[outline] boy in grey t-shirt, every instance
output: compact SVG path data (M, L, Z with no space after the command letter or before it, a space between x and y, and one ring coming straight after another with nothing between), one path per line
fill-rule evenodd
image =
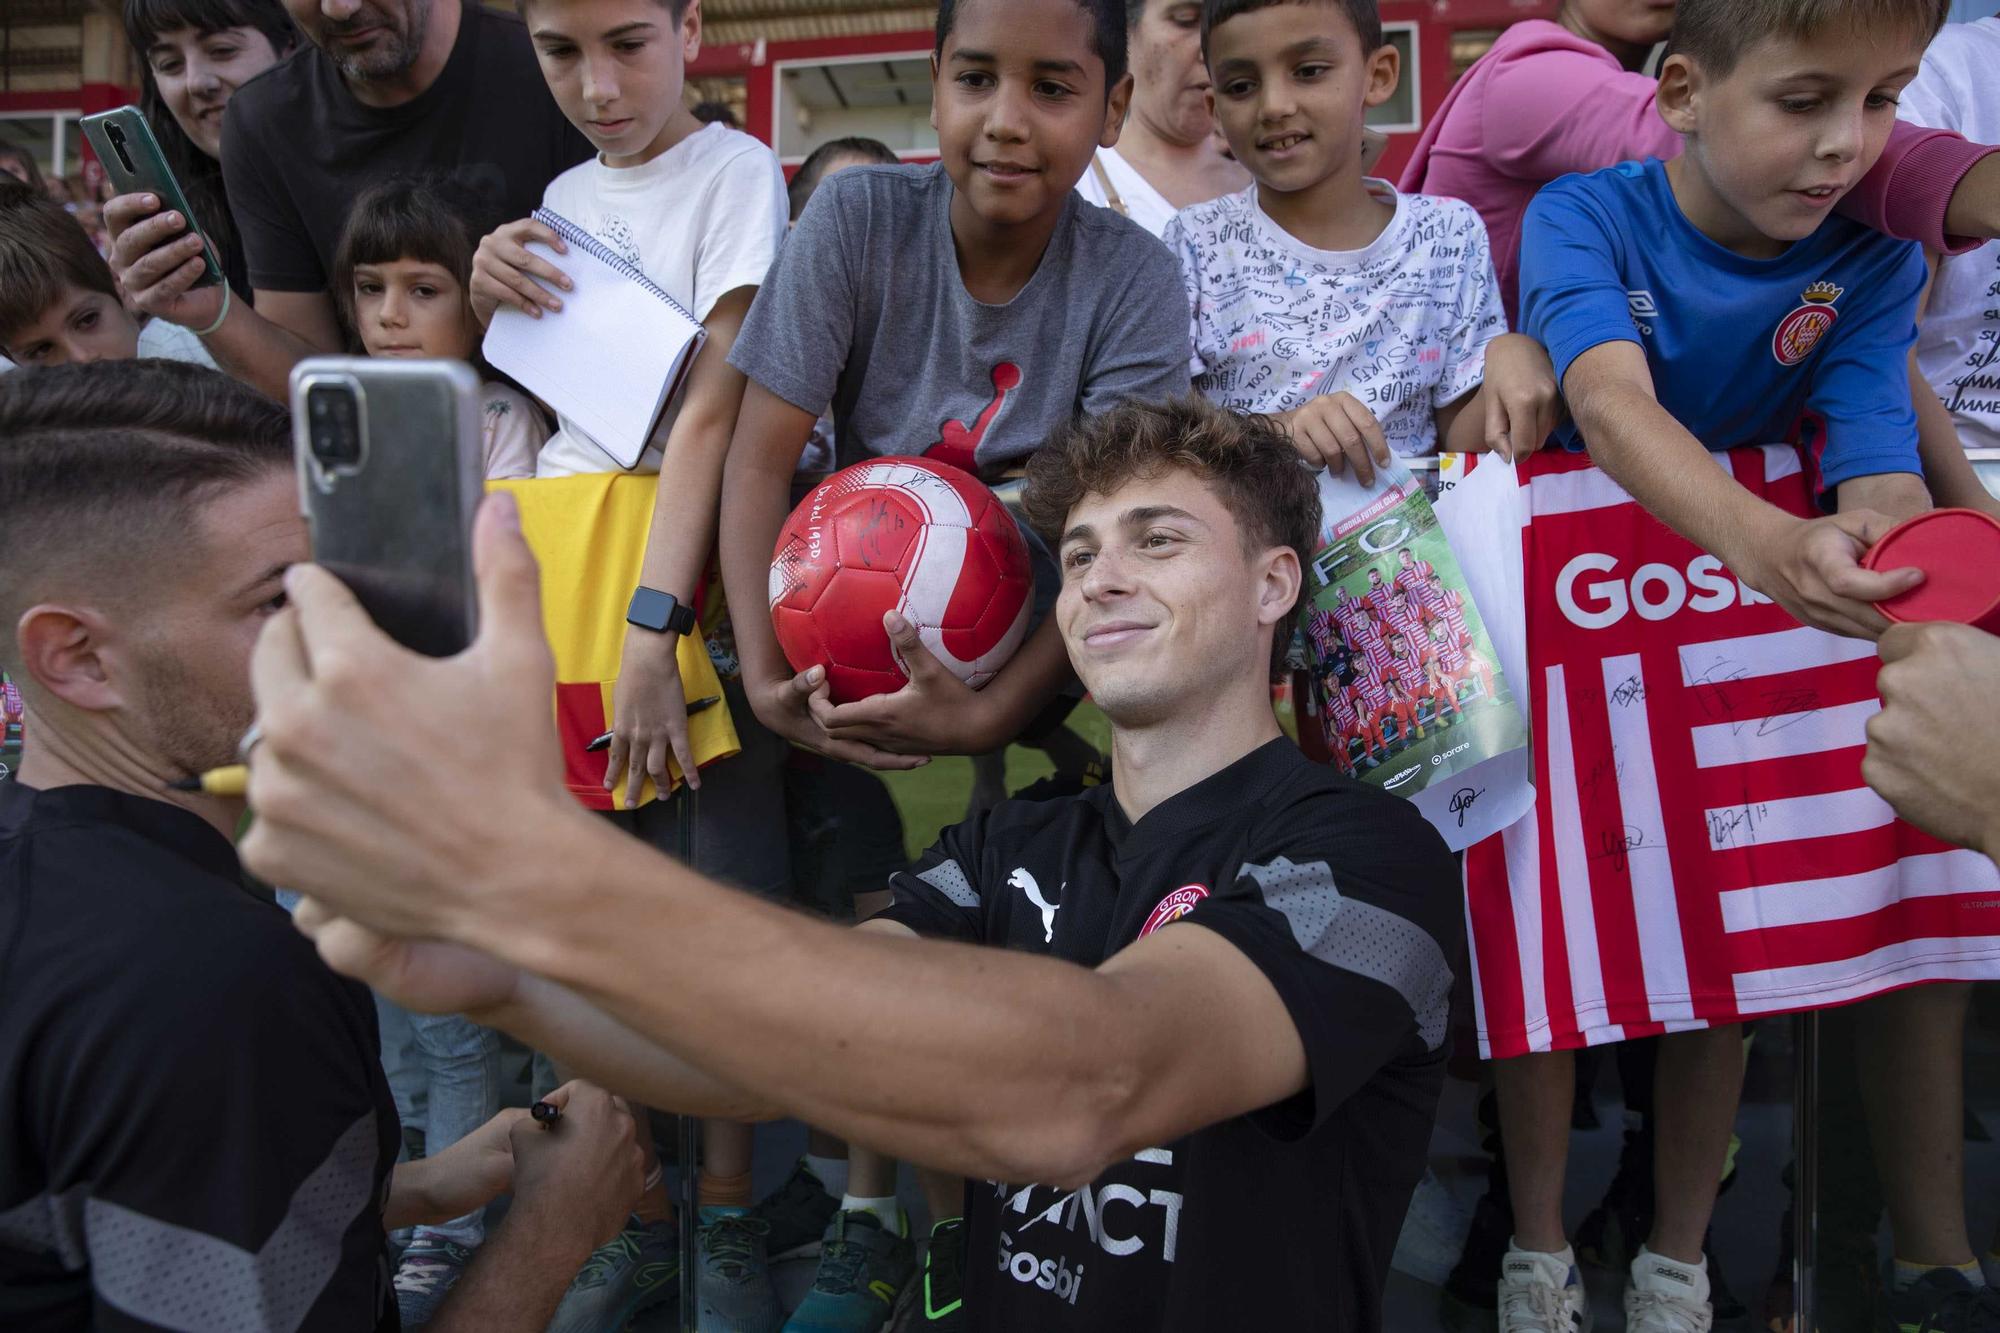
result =
M1175 257L1139 226L1073 196L1097 146L1115 144L1129 94L1119 0L962 0L941 7L933 80L941 162L933 167L857 167L825 183L804 212L759 294L729 359L750 380L726 470L721 527L722 563L750 700L761 720L788 739L834 757L889 768L912 768L932 753L985 753L1010 743L1071 677L1056 627L1046 622L984 691L970 691L924 651L913 627L894 634L913 681L901 691L834 708L792 676L765 615L770 555L786 512L791 477L818 413L831 401L842 462L883 454L925 455L989 475L1029 455L1055 427L1128 401L1157 401L1188 392L1188 312Z
M831 402L842 465L873 455L925 455L987 476L1024 458L1079 411L1093 415L1130 399L1153 400L1187 392L1186 325L1177 328L1179 271L1171 253L1135 224L1077 199L1065 202L1040 263L1011 300L991 305L974 297L962 276L951 215L957 189L944 165L853 168L824 183L792 232L739 338L730 360L762 389L795 406Z

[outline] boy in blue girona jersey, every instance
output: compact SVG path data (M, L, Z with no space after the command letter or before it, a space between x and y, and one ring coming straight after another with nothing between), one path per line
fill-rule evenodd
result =
M1847 0L1820 8L1807 32L1782 31L1783 6L1758 0L1746 10L1701 3L1683 8L1674 27L1677 59L1662 71L1661 115L1687 138L1687 152L1669 164L1652 158L1554 182L1531 205L1522 245L1523 328L1548 348L1573 415L1557 437L1572 449L1583 447L1646 508L1805 621L1834 632L1875 636L1886 623L1866 605L1902 590L1915 576L1868 580L1853 565L1879 528L1867 515L1898 519L1926 508L1906 366L1925 269L1917 245L1891 240L1831 212L1879 154L1894 123L1895 95L1911 76L1938 18L1929 0ZM1837 518L1812 524L1756 502L1701 452L1783 440L1802 444L1816 469L1815 492ZM1858 25L1885 16L1903 18L1910 42L1874 41Z
M1604 624L1546 623L1529 670L1565 765L1615 764L1627 847L1665 853L1618 875L1673 906L1662 937L1642 902L1637 942L1648 972L1705 928L1719 897L1741 898L1833 876L1831 846L1769 838L1748 861L1697 837L1711 787L1785 777L1749 744L1720 757L1688 734L1705 718L1680 718L1683 664L1725 653L1761 655L1714 686L1721 708L1772 724L1821 712L1822 700L1773 704L1766 693L1858 656L1853 648L1792 626L1765 598L1810 627L1871 639L1887 625L1873 604L1917 583L1916 571L1867 572L1858 560L1892 523L1929 507L1907 367L1925 269L1920 252L1831 213L1878 157L1894 124L1896 102L1942 17L1934 0L1831 0L1808 8L1769 0L1681 0L1658 108L1688 146L1674 162L1638 161L1552 183L1527 210L1521 253L1523 330L1547 347L1573 417L1556 439L1589 455L1596 472L1553 458L1529 467L1529 620L1559 568L1645 561L1654 518L1694 545L1671 559L1721 560L1747 588L1741 607L1725 617L1714 604L1656 596L1641 605L1642 579L1679 579L1670 563L1643 564L1632 586L1646 641ZM1690 942L1687 974L1646 983L1637 1009L1578 1004L1570 1036L1505 1032L1505 996L1482 996L1482 1035L1500 1060L1495 1071L1516 1217L1499 1287L1501 1330L1589 1327L1587 1304L1560 1218L1572 1047L1660 1032L1656 1213L1625 1293L1627 1328L1652 1333L1710 1326L1705 1234L1740 1092L1742 1014L1861 998L1887 987L1801 988L1784 1002L1756 997L1752 963L1723 966L1719 987ZM1479 939L1480 906L1552 885L1572 922L1589 921L1610 885L1599 865L1535 868L1511 851L1499 875L1468 862L1476 956L1499 942ZM1608 743L1595 736L1604 711L1565 684L1663 650L1669 660L1644 677L1652 722L1612 716ZM1852 735L1793 745L1781 762L1866 798L1848 746L1861 743L1861 714L1826 698L1822 719L1853 713ZM1963 988L1930 985L1875 1001L1883 1030L1953 1032ZM1941 1077L1936 1097L1905 1088L1903 1124L1874 1126L1878 1140L1925 1144L1938 1122L1954 1134L1959 1103ZM1564 829L1610 816L1560 783L1538 798L1537 819L1562 848ZM1884 828L1882 845L1843 844L1886 884L1882 915L1894 916L1902 853ZM1943 1283L1894 1297L1907 1327L1926 1319ZM1605 955L1626 940L1607 925ZM1949 969L1902 980L1951 979ZM1698 792L1676 786L1684 766Z

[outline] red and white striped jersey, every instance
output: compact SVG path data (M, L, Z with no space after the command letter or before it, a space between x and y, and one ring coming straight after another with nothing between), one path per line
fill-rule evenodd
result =
M1434 566L1429 562L1414 558L1412 564L1407 567L1399 566L1392 583L1395 589L1408 592L1413 599L1420 599L1426 588L1425 582L1434 571Z
M1426 616L1421 603L1414 598L1404 599L1392 599L1385 615L1384 634L1401 634L1406 636L1412 648L1419 648L1427 639Z
M1455 590L1446 588L1431 588L1426 586L1424 590L1423 606L1432 616L1441 619L1448 625L1452 641L1456 644L1463 644L1470 639L1470 631L1465 617L1463 595Z
M1393 665L1393 654L1385 635L1371 623L1350 634L1353 646L1362 656L1364 660L1358 673L1379 680L1383 673L1391 669Z
M1358 718L1354 703L1347 688L1341 686L1336 682L1328 692L1327 705L1328 711L1339 733L1351 732L1358 725Z
M1530 696L1537 801L1530 817L1467 851L1466 874L1480 1045L1488 1057L1570 1048L1857 1000L1916 982L2000 978L2000 873L1985 856L1937 841L1901 822L1860 777L1865 722L1879 709L1873 645L1804 627L1644 511L1584 456L1549 450L1520 465L1529 518L1521 532L1528 672L1516 688ZM1796 515L1813 514L1798 450L1768 445L1712 455L1747 489Z
M1443 670L1448 674L1455 675L1465 670L1468 662L1467 643L1447 635L1444 639L1431 639L1431 648L1436 655Z
M1323 659L1332 655L1339 648L1337 624L1334 615L1327 611L1314 609L1307 613L1304 624L1305 631L1317 654Z
M1352 636L1357 636L1362 632L1373 627L1374 617L1366 601L1351 598L1345 601L1337 600L1330 612L1336 622Z
M1388 616L1390 602L1393 594L1393 584L1385 583L1371 585L1362 597L1370 613L1378 623L1385 622Z
M1371 717L1378 711L1388 706L1390 701L1388 692L1380 676L1372 671L1357 671L1352 687L1352 697L1358 701L1360 714Z

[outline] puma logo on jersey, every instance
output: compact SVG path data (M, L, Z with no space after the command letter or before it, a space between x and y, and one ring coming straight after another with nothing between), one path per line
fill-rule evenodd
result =
M1057 901L1052 903L1045 899L1034 876L1024 868L1016 868L1009 877L1008 884L1021 890L1028 901L1040 911L1045 935L1045 943L1052 943L1054 921L1061 904L1061 893L1066 886L1066 882L1059 888Z

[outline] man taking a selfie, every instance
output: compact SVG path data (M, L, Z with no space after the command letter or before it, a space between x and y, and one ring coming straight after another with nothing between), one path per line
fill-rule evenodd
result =
M1267 685L1290 633L1319 516L1314 484L1282 434L1193 401L1111 411L1040 450L1028 474L1030 516L1058 550L1064 583L1055 614L1074 667L1113 725L1114 782L1069 799L1010 803L948 831L912 872L894 876L895 905L862 928L844 931L724 889L588 818L565 794L550 720L514 703L552 688L534 566L507 500L490 501L477 527L483 630L471 651L452 661L421 660L385 639L342 586L318 568L292 571L292 604L265 627L253 670L265 740L253 755L251 866L312 896L299 915L329 960L413 1007L464 1009L648 1104L711 1116L791 1116L967 1179L968 1267L963 1310L973 1329L1174 1330L1289 1326L1306 1310L1326 1329L1378 1329L1388 1257L1423 1160L1442 1075L1451 963L1462 943L1457 875L1442 842L1410 805L1307 762L1278 730ZM825 690L815 671L795 688Z

